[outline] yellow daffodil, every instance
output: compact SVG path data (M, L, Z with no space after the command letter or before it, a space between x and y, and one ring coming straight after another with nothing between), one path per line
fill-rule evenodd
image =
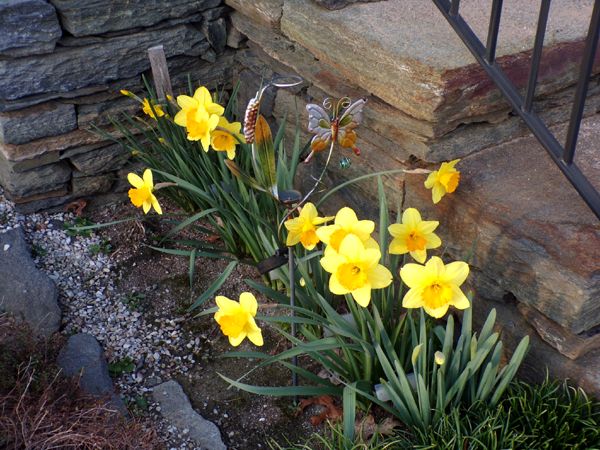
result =
M191 97L185 96L178 96L177 101L182 109L177 113L174 119L175 123L187 129L187 139L191 141L201 141L204 151L208 151L211 139L211 132L217 127L219 120L219 116L215 114L209 114L205 108L199 104L196 100Z
M188 140L196 141L200 140L204 150L208 151L211 141L211 133L217 126L219 122L219 118L224 112L224 108L220 105L213 102L210 93L206 88L202 86L196 90L193 97L183 95L177 96L177 102L181 109L175 116L174 120L176 124L186 128L188 132L187 136Z
M318 217L318 213L316 207L310 202L304 205L300 212L299 217L287 220L284 225L288 231L286 246L293 246L300 242L308 250L312 250L320 240L317 234L317 226L333 219L333 217Z
M434 204L438 203L445 194L454 192L459 184L460 176L460 172L454 168L455 166L461 159L456 159L450 162L443 162L438 170L430 173L424 184L427 189L432 189L432 199Z
M361 306L366 307L370 301L372 289L379 289L388 286L392 281L392 273L380 263L381 253L378 248L368 248L359 237L353 234L348 234L342 239L338 252L331 252L323 257L320 262L325 271L331 273L329 288L332 293L341 295L351 293L355 301Z
M152 206L158 214L162 214L162 209L157 199L153 193L154 188L153 177L152 173L150 169L146 169L143 174L143 178L140 178L136 173L129 173L127 178L129 182L133 187L128 192L129 197L134 206L143 208L144 213L148 213L148 212Z
M258 346L263 346L263 339L261 330L257 325L254 319L257 312L257 301L253 294L244 291L239 298L239 303L224 296L217 296L216 301L218 309L214 316L215 320L219 325L223 334L227 336L231 345L237 347L247 337L254 344Z
M423 307L426 313L435 318L440 318L446 314L450 305L460 309L465 309L470 306L470 302L460 289L460 285L464 282L469 273L469 267L467 263L458 261L445 265L439 257L433 256L425 265L421 265L412 263L404 265L400 271L400 275L403 281L410 289L404 296L402 305L406 308L416 308Z
M212 132L211 139L211 146L216 151L223 151L227 152L227 156L230 160L235 158L236 148L239 142L245 143L244 135L240 132L242 123L238 122L229 123L225 117L220 117L217 128Z
M365 244L370 247L379 249L376 241L371 238L371 234L374 230L375 226L374 222L369 220L358 220L356 213L350 207L343 207L337 213L335 217L334 224L328 226L320 227L317 231L318 238L328 246L325 250L325 255L331 252L338 252L342 241L348 234L352 234L356 236Z
M150 102L147 98L144 98L142 102L142 108L144 113L150 117L156 120L157 117L161 117L165 115L165 114L160 105L152 104Z
M433 232L440 223L437 221L423 221L418 210L414 208L407 208L402 215L402 223L393 224L388 227L388 231L394 237L389 246L389 254L402 254L409 253L417 261L422 264L425 262L427 255L427 249L431 249L438 248L441 244L440 238Z

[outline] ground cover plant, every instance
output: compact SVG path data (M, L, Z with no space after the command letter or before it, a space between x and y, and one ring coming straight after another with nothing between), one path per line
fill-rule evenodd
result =
M222 258L232 261L214 283L194 301L190 308L200 316L211 315L234 348L247 339L258 348L265 342L261 324L267 324L289 343L287 348L274 354L258 351L232 351L226 357L259 359L258 368L280 363L294 374L292 386L259 386L244 382L249 373L236 379L220 374L233 386L256 394L278 396L336 396L342 398L343 418L340 428L334 428L332 441L321 441L325 448L352 448L352 444L384 447L407 437L401 433L366 443L355 426L363 413L373 407L378 413L397 418L402 427L414 430L407 439L420 448L466 448L471 439L483 448L504 448L505 443L529 442L519 432L526 427L513 413L515 398L540 395L538 391L514 393L519 385L510 385L529 347L527 336L518 345L507 362L502 362L504 349L499 334L494 331L495 311L491 311L481 329L472 330L471 304L477 299L461 290L470 272L467 261L444 261L443 244L435 232L441 223L422 217L417 205L398 205L396 219L389 210L381 176L393 173L365 174L378 182L380 216L377 225L346 206L329 216L320 215L327 207L326 200L353 180L323 192L322 179L335 148L352 149L357 156L356 136L366 101L345 99L309 105L309 130L315 135L309 144L301 146L298 128L290 151L282 124L274 136L266 120L257 113L262 91L251 101L243 126L233 115L235 91L226 107L203 86L186 95L160 100L149 89L149 98L142 99L128 92L123 93L141 103L146 119L130 118L116 123L129 149L148 165L141 175L129 173L131 203L147 214L150 210L166 216L159 199L161 190L188 213L183 217L167 217L174 225L157 251L189 257L189 276L192 283L196 257ZM268 304L261 304L252 292L241 292L233 300L218 293L237 263L253 264L264 274L263 283L248 279L248 286L268 299ZM460 177L456 159L424 173L424 186L431 190L434 204L458 188ZM308 161L322 151L325 155L324 170L307 193L294 191L294 181L301 158ZM217 237L207 242L177 238L186 227ZM559 433L557 443L570 433ZM213 298L217 306L205 307Z

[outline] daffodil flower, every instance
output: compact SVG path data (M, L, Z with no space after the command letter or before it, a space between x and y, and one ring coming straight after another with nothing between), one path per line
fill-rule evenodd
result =
M204 87L200 87L195 92L193 97L183 95L177 96L177 102L181 109L174 117L174 122L179 125L187 129L187 139L193 141L201 141L204 151L208 151L211 143L211 133L217 126L219 122L219 118L224 112L224 108L213 101L209 91Z
M370 301L372 289L381 289L392 283L392 275L390 271L379 263L381 256L379 249L366 247L362 240L354 234L349 234L342 239L338 251L327 254L320 261L322 268L331 274L329 288L332 293L340 295L350 293L358 304L363 307L367 307Z
M417 261L423 265L427 257L427 249L431 249L438 248L441 244L440 238L433 232L439 225L439 221L423 221L418 210L414 208L407 208L402 215L402 223L393 224L388 227L388 231L394 237L389 246L389 254L404 254L409 253Z
M374 222L369 220L358 220L356 213L350 207L342 207L335 216L334 224L327 226L320 227L317 231L318 238L327 245L325 251L325 255L331 252L338 252L342 241L347 235L352 234L356 236L365 244L369 247L379 249L375 240L371 238L371 234L374 230L375 226Z
M162 209L157 199L153 193L154 189L153 176L151 169L146 169L143 174L143 178L140 178L136 173L129 173L127 177L129 182L134 187L128 190L128 194L131 201L134 206L143 208L144 213L148 213L152 206L158 214L162 214Z
M461 159L456 159L450 162L443 162L438 170L430 173L424 184L427 189L432 189L432 199L434 204L438 203L445 194L454 192L459 184L460 176L460 172L454 167Z
M157 117L161 117L165 115L165 114L160 105L152 104L150 102L147 98L144 98L142 102L142 108L144 113L153 119L157 120Z
M333 219L333 216L327 217L319 217L315 206L309 202L302 207L299 217L287 220L284 225L288 231L288 235L286 241L286 246L293 246L300 242L307 250L312 250L320 240L317 234L317 226Z
M451 305L460 310L470 307L470 302L459 287L466 279L469 273L469 267L467 263L460 261L453 262L445 265L439 257L434 256L428 260L425 265L410 263L403 266L400 271L400 275L404 283L410 288L403 298L403 308L418 308L423 307L426 313L435 318L440 318L444 316Z
M263 343L262 331L257 325L254 319L257 312L257 301L253 294L244 291L239 298L239 303L224 296L217 296L216 301L218 309L214 316L215 320L219 325L223 334L227 336L231 345L237 347L247 337L254 344L261 347Z
M212 133L211 138L211 146L216 151L223 151L227 152L227 157L234 160L236 152L236 147L240 141L241 142L245 143L244 135L240 132L242 123L238 122L229 123L225 117L220 117L217 127Z

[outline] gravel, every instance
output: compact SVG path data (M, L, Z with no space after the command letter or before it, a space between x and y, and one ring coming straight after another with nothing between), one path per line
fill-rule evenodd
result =
M12 203L5 198L0 187L0 234L16 227L21 227L32 250L35 265L55 281L59 292L59 302L62 312L62 332L67 335L78 333L92 334L102 345L109 361L113 367L124 364L135 367L133 371L116 375L115 384L125 400L134 403L142 398L148 399L154 385L185 374L196 364L196 355L201 354L201 341L182 328L183 318L161 317L146 318L141 312L129 307L127 295L117 290L117 282L122 276L111 256L97 250L104 245L103 238L92 232L90 236L68 235L66 227L77 219L72 213L38 214L23 215L16 212ZM165 449L195 449L193 442L188 436L190 430L179 430L163 421L157 411L157 405L149 401L149 407L145 414L149 414L155 421L157 429L165 441Z

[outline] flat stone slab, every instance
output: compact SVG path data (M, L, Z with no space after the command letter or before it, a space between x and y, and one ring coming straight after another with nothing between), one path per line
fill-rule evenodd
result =
M436 122L480 115L505 107L497 90L482 69L475 65L475 60L432 2L419 0L391 0L369 3L358 3L336 11L326 10L311 0L285 0L280 21L283 35L310 51L319 60L335 68L349 80L404 112L419 119ZM552 5L545 41L546 48L540 72L538 93L554 91L575 81L585 34L589 25L593 0L555 0ZM539 2L525 2L517 0L506 0L504 4L497 51L497 61L517 84L522 85L526 82L537 21ZM483 0L466 0L461 2L460 12L479 37L485 41L491 2Z
M521 302L534 308L563 327L576 334L600 325L600 277L599 270L600 240L600 222L533 136L501 144L464 159L457 166L461 172L461 182L456 192L443 198L435 207L431 200L431 192L423 187L424 176L406 175L406 207L418 207L429 220L440 219L439 232L453 257L463 258L474 247L474 256L470 263L490 279L496 280L501 290L511 293ZM600 156L596 150L600 139L600 114L583 120L576 159L593 184L600 185ZM560 141L564 141L565 126L554 128Z
M63 372L68 377L79 377L79 384L83 391L96 397L105 398L110 399L111 404L123 414L128 414L125 405L120 397L115 393L113 383L108 370L108 365L103 353L102 348L94 336L86 333L80 333L70 337L65 345L61 350L58 356L57 361Z
M44 0L3 0L0 4L0 56L17 57L38 54L49 53L53 51L58 40L62 34L55 9Z
M79 47L62 47L50 55L0 60L0 99L13 100L32 95L53 92L65 92L134 76L148 69L150 65L147 55L147 48L162 44L167 58L180 55L200 56L210 47L201 32L189 25L181 25L175 27L157 30L145 31L125 36L102 38L99 42Z
M50 136L55 136L75 130L77 127L77 119L74 105L55 102L50 102L45 104L16 111L0 113L0 144L23 144L38 139Z
M161 408L160 412L167 422L177 427L180 431L184 429L190 430L188 436L195 441L202 450L227 450L222 440L220 432L217 426L213 423L205 419L195 411L194 411L188 398L179 384L174 379L153 387L153 397L154 401L158 402Z
M47 275L36 268L33 261L22 231L19 227L0 234L0 310L8 312L29 325L33 332L47 338L59 329L61 317L60 309L57 302L58 294L55 284Z
M222 0L130 0L126 1L86 0L49 0L58 12L63 26L68 32L75 36L95 35L115 31L125 30L140 27L148 27L156 24L164 20L188 16L199 11L218 6Z

